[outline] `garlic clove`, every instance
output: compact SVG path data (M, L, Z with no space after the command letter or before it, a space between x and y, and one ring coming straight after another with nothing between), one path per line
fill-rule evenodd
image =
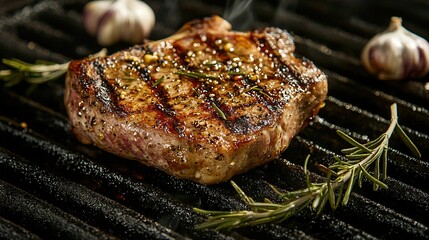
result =
M104 15L100 20L99 23L99 28L97 32L97 40L100 45L104 46L108 46L120 41L120 35L117 30L118 28L116 23L117 13L116 13L109 11L109 13Z
M155 24L155 15L152 9L144 2L136 0L117 0L113 1L105 0L100 0L98 1L89 2L84 9L84 22L87 32L97 37L97 40L100 45L108 46L120 41L123 41L135 44L136 43L142 43L150 34Z
M391 22L387 29L383 32L376 35L366 44L362 51L361 57L361 61L365 69L370 73L375 75L381 80L398 80L406 78L421 77L425 75L429 72L429 43L424 39L402 27L402 20L398 17L392 17Z
M138 27L135 27L141 30L142 37L147 36L149 36L151 32L151 29L153 29L155 25L155 17L153 11L148 11L151 9L149 8L141 8L141 10L139 11L135 11L135 19L137 19Z
M103 15L110 7L113 3L110 1L94 1L87 4L86 3L83 13L83 20L86 31L90 34L94 36L96 35L98 30L99 20Z
M141 34L140 39L145 37L149 35L155 24L155 15L152 9L145 3L141 1L129 0L124 0L127 1L127 5L130 10L133 9L132 13L134 14L133 19L135 20L135 24L133 29L138 30ZM132 35L134 34L130 34L131 36L129 37L130 41L138 41L135 36Z
M139 14L136 10L130 13L134 16L128 18L128 19L124 24L123 32L122 34L124 41L135 43L147 36L144 32L141 26L141 21L145 21L145 17L144 15L142 19L139 18Z

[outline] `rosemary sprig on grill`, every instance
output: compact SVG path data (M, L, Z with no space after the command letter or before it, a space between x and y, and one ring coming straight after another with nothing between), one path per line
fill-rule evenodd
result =
M58 78L67 72L69 62L61 64L47 63L41 63L37 62L34 64L29 63L16 59L3 59L2 62L14 70L0 70L0 78L5 81L6 81L5 86L12 86L16 84L25 79L28 83L38 84L46 82L50 80L54 80Z
M312 209L314 209L318 215L329 202L330 207L335 210L341 204L346 206L356 181L361 188L363 178L366 178L372 182L374 191L380 188L387 188L387 185L383 182L387 177L387 154L390 138L395 129L405 144L417 157L421 157L420 152L404 132L398 123L397 108L395 103L391 107L391 119L389 127L387 131L374 140L366 143L362 144L357 141L343 132L337 131L340 137L353 146L342 150L345 160L335 157L336 162L328 167L319 164L318 168L327 174L326 181L321 183L311 183L309 179L309 172L307 168L309 157L305 158L304 169L306 176L307 188L302 189L290 192L282 192L273 186L271 186L283 201L282 203L276 203L267 199L263 202L256 202L250 197L246 195L238 185L231 181L231 183L241 198L248 205L249 210L236 211L209 211L196 208L194 210L199 213L209 215L208 220L195 228L200 229L213 228L219 230L230 230L242 227L255 225L272 222L282 222L310 204ZM374 171L371 175L369 168Z
M25 62L18 59L2 59L2 63L11 69L4 70L0 70L0 79L5 81L5 86L9 87L17 84L23 80L33 84L39 84L44 83L51 80L54 80L62 76L67 72L68 68L69 62L61 64L54 63L46 61L38 60L34 64ZM106 49L102 49L101 51L92 55L92 57L105 56L106 54Z

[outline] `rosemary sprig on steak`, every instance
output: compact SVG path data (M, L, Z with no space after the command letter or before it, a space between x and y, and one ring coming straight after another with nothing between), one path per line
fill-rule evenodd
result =
M223 229L228 230L271 222L281 222L289 218L302 209L311 204L311 208L318 214L322 211L328 202L332 209L336 209L341 204L346 206L356 181L361 188L363 178L366 178L372 182L374 190L389 187L383 182L387 177L387 155L390 138L395 129L405 144L417 157L421 157L420 152L398 124L397 108L395 103L391 107L391 120L388 130L372 141L362 144L357 141L343 132L337 131L340 137L352 145L352 148L347 148L342 150L345 160L335 157L336 162L328 167L320 165L319 168L327 174L326 181L321 183L311 183L309 179L309 173L307 169L307 164L309 157L305 160L304 169L306 176L307 188L302 189L291 192L283 192L273 186L271 186L283 201L282 203L275 203L269 200L262 202L255 202L251 197L247 196L239 186L232 181L230 182L241 198L248 206L250 210L232 211L209 211L195 208L194 210L201 214L210 215L207 221L197 226L197 229L213 228L219 230ZM374 169L372 175L368 169Z

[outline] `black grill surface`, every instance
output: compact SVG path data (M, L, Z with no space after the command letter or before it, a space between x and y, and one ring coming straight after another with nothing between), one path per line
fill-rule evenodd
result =
M243 30L268 26L276 26L290 31L294 37L298 54L314 61L329 77L329 95L318 117L292 141L290 146L279 159L233 179L248 194L258 200L275 197L268 184L287 190L297 189L305 185L305 177L302 166L306 156L311 152L310 169L315 180L324 176L313 166L315 162L329 165L335 155L348 146L334 133L340 129L363 141L375 138L386 130L389 122L391 103L397 103L400 122L406 132L419 148L423 156L420 160L412 156L395 134L392 138L389 154L387 188L374 192L367 181L362 189L356 188L348 205L333 211L327 208L318 217L308 208L281 224L268 224L225 232L211 230L197 231L193 227L205 219L193 211L193 207L217 210L242 209L246 207L228 183L207 186L174 178L159 171L79 143L70 132L63 103L64 77L35 87L24 83L10 88L0 87L0 239L38 239L42 238L79 239L359 239L429 239L429 82L429 78L393 82L377 80L364 71L359 60L360 51L369 38L386 28L391 16L400 16L408 29L429 40L429 2L422 0L396 1L372 1L296 0L258 1L254 0L242 13L240 18L230 19L235 29ZM4 3L0 10L0 58L17 58L31 62L40 59L62 63L73 59L82 58L101 49L93 38L84 31L82 20L82 9L86 1L79 0L43 1L26 0ZM158 1L146 0L156 13L157 23L150 38L156 40L172 34L184 23L194 18L231 13L233 1ZM108 49L110 53L129 46L121 42Z

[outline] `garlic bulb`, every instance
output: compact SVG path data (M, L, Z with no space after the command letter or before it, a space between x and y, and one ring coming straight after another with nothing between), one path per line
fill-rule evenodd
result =
M362 63L368 72L376 75L381 80L398 80L406 78L413 78L422 77L428 73L429 69L429 43L424 39L409 31L402 26L402 19L398 17L392 17L391 22L387 29L387 30L376 35L369 41L363 49L361 56Z
M96 37L99 44L104 46L108 46L120 41L123 41L135 44L137 43L141 43L150 35L155 23L155 15L152 9L144 2L136 0L99 0L86 3L84 10L84 24L88 33Z

